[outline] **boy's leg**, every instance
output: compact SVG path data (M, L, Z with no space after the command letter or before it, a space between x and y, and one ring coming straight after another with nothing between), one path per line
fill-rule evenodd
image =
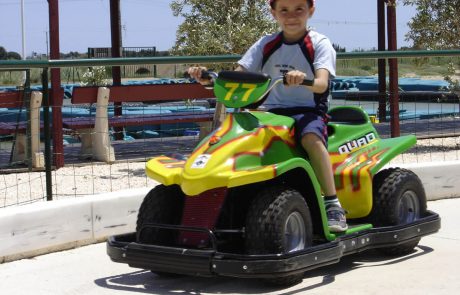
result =
M309 158L322 189L325 196L329 196L336 195L335 185L332 172L332 166L330 160L329 154L322 140L314 133L306 133L302 138L301 144L308 154Z
M327 149L321 139L315 133L307 133L302 138L302 145L307 152L311 163L319 182L325 196L324 198L326 211L328 219L328 223L330 231L335 232L340 232L345 231L348 227L346 222L345 213L336 195L335 185L332 171L332 167Z
M298 136L301 140L301 144L308 154L312 166L325 196L325 202L326 212L328 217L329 229L334 232L340 232L345 231L348 227L346 223L345 212L342 208L340 203L336 195L335 185L333 175L329 154L326 147L327 139L326 124L322 117L315 114L308 113L306 114L293 116L296 120L296 125Z

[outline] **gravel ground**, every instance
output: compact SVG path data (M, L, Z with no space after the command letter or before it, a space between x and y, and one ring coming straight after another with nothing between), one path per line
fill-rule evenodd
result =
M398 156L390 162L393 163L415 163L434 162L451 161L460 160L460 137L433 138L435 139L418 139L416 146L412 148L405 153Z
M52 171L52 187L53 199L59 199L79 197L83 196L116 191L126 189L154 186L158 183L146 177L144 173L145 162L133 162L125 161L110 165L108 164L93 164L85 166L68 165L56 171ZM6 174L0 175L0 207L2 207L38 201L46 199L46 178L44 172L33 172L29 173L22 173Z
M156 186L156 182L146 177L144 172L145 162L134 162L126 160L111 165L96 163L84 166L78 165L67 165L63 168L52 172L52 183L53 199L63 199L116 191L130 188L151 187ZM46 199L45 172L31 172L33 173L0 174L0 208L3 207L29 203ZM449 161L460 160L460 137L442 138L418 140L417 145L407 152L395 158L391 163L418 163L440 161Z

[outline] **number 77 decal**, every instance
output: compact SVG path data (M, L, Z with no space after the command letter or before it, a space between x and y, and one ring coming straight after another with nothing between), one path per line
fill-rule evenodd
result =
M226 83L224 87L229 89L224 99L227 101L231 99L236 90L241 86L242 87L240 88L247 89L244 93L243 98L242 96L241 101L247 101L252 92L256 89L257 85L256 84L252 84L244 83L243 84L237 83ZM237 95L236 98L240 98Z

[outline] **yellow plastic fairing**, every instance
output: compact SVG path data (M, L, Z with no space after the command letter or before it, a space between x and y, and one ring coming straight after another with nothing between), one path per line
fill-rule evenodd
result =
M147 162L146 167L146 172L147 176L165 185L179 184L181 180L181 175L183 167L184 167L185 161L172 158L165 156L161 156L152 159Z

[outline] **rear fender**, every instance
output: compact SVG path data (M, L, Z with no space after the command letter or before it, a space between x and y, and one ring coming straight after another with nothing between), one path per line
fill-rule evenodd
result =
M374 175L393 158L402 153L411 147L416 143L416 137L411 135L401 137L384 139L376 138L371 142L348 153L334 152L330 153L333 169L337 193L341 203L348 212L347 218L359 218L367 216L371 212L372 206L372 180Z
M370 212L372 208L372 180L374 175L386 164L392 159L413 146L416 142L415 136L411 135L394 138L381 139L370 120L368 115L359 107L342 106L340 107L332 108L329 112L331 119L328 125L329 143L328 149L331 157L337 193L341 203L348 212L347 218L359 218L367 216Z

